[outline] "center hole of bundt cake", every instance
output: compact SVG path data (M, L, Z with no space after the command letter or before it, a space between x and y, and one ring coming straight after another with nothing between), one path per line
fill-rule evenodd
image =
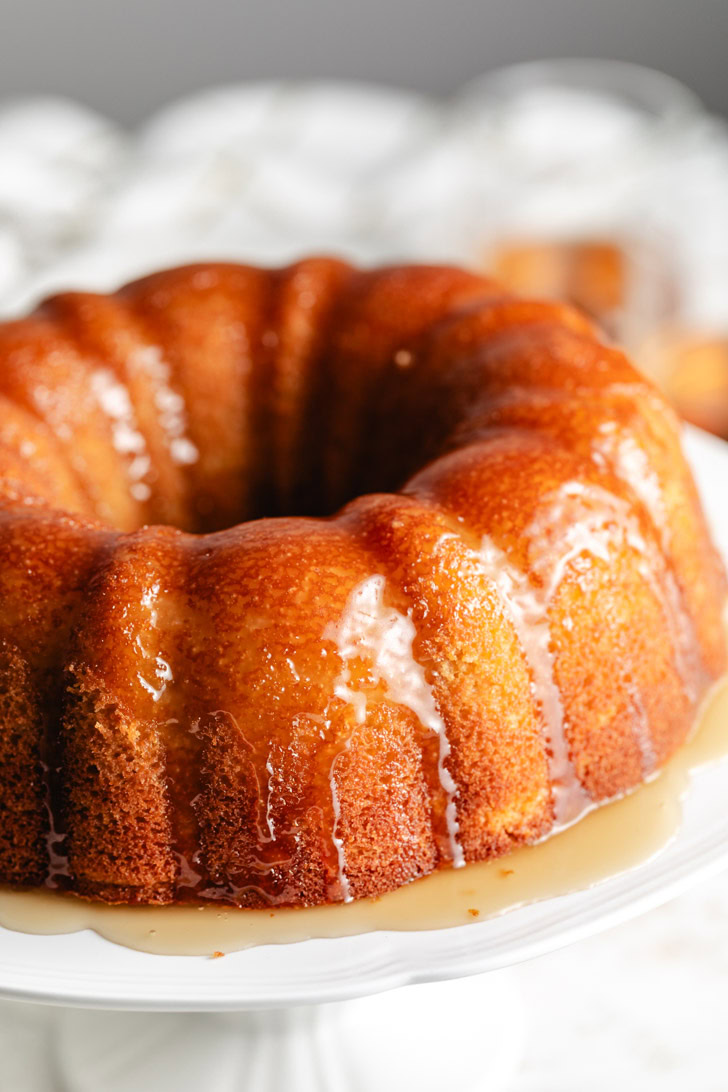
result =
M249 450L248 456L236 458L226 457L224 438L217 450L201 451L173 476L156 469L143 493L122 475L107 476L104 496L91 500L98 516L114 524L121 531L131 531L148 524L161 524L198 534L222 531L248 521L280 517L327 517L349 501L365 493L396 491L425 458L423 441L400 445L400 434L384 435L381 422L371 420L364 433L354 438L351 434L325 442L315 430L305 436L294 456L284 456L268 438L262 441L260 450ZM84 488L84 492L94 494L98 491Z
M361 494L395 491L443 445L442 429L430 413L426 429L411 409L389 414L376 400L347 417L332 412L323 396L320 416L298 421L266 421L248 432L207 437L207 443L183 451L185 458L170 471L163 461L152 461L153 472L143 483L143 492L128 473L135 468L135 460L130 458L126 480L120 476L103 497L105 512L120 529L127 531L145 524L166 524L191 533L219 532L248 521L280 517L327 517Z
M414 398L378 398L387 385L380 376L368 400L347 414L335 412L324 394L312 417L304 415L302 421L286 422L286 429L271 427L259 430L256 443L238 465L235 460L206 472L204 451L193 478L191 523L176 523L184 529L201 533L226 529L240 523L264 518L287 517L327 517L361 494L398 491L412 475L442 451L452 430L452 418L445 412L436 412L430 400L419 406Z
M200 533L224 530L243 522L275 517L325 517L331 515L348 502L364 493L393 491L400 487L407 475L400 459L390 459L386 465L380 465L366 449L358 455L345 457L341 448L327 459L311 438L311 466L296 468L301 472L298 476L283 474L276 478L273 465L268 465L262 475L241 476L228 482L212 480L195 492L189 518L170 521L185 530Z

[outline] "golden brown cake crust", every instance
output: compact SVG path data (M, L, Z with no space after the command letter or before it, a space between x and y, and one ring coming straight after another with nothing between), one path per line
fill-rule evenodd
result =
M242 906L309 905L379 894L442 867L501 855L640 783L684 741L706 688L726 667L721 613L727 589L669 408L619 351L601 344L588 320L565 306L514 299L491 282L462 270L421 265L360 272L339 261L315 257L280 271L211 263L154 274L111 295L63 293L25 319L0 325L0 882L61 887L106 901L164 903L194 898L223 900Z

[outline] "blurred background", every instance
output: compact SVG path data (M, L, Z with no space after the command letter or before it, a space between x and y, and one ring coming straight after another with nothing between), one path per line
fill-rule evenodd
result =
M3 0L0 35L0 312L11 315L49 291L69 287L107 288L163 264L212 257L276 263L313 251L334 251L365 263L403 259L450 260L493 272L518 291L569 298L593 315L665 389L684 417L728 438L728 81L728 2L720 0L519 0L389 0L298 0L143 0L111 5L98 0ZM639 921L512 972L523 998L524 1051L516 1092L646 1089L725 1089L726 890L720 878Z
M568 298L594 316L661 385L685 418L728 438L728 126L728 81L725 77L728 7L724 0L609 0L512 0L507 4L467 0L353 4L346 0L250 1L132 0L114 6L92 0L4 0L0 74L0 310L11 313L46 292L70 286L107 288L163 264L210 256L283 263L306 251L333 251L365 263L405 259L453 261L488 270L518 292Z

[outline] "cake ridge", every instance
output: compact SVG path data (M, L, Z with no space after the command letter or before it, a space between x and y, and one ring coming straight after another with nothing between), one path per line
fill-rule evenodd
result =
M554 666L548 612L548 596L541 596L528 577L509 563L505 554L485 535L481 542L480 555L485 568L499 592L503 608L510 618L518 635L523 654L529 666L536 700L543 717L544 740L551 776L555 822L559 827L568 824L590 807L591 799L582 786L572 762L566 732L565 715L559 686L554 677Z
M459 826L456 813L457 786L446 764L451 752L445 721L437 708L431 688L426 680L424 670L414 657L412 644L417 632L411 618L411 608L404 614L395 607L384 607L383 597L386 586L386 577L374 573L354 588L338 621L329 623L324 631L324 638L335 642L342 661L342 670L334 684L334 696L353 706L357 723L363 723L366 716L366 691L352 691L348 660L368 656L373 661L373 683L384 682L389 699L413 712L424 730L432 731L439 738L437 769L440 786L446 798L445 817L451 860L454 867L461 867L466 862L458 838Z

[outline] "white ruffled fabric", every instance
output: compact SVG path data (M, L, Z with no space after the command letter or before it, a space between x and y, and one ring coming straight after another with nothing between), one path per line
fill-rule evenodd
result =
M728 329L728 140L724 127L699 113L659 147L645 137L644 120L625 105L593 94L524 91L503 105L470 91L445 105L410 92L349 83L292 84L270 82L213 89L170 105L132 134L78 104L50 97L11 102L0 108L0 311L11 314L48 292L70 286L105 289L162 265L208 257L280 264L307 252L334 252L364 263L402 259L452 260L477 264L497 232L531 236L648 228L671 255L683 310L689 319ZM606 164L606 169L581 170L579 162Z

